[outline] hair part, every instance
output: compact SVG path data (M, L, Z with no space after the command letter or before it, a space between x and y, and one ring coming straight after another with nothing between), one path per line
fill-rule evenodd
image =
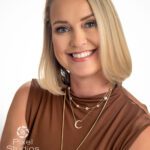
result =
M112 0L88 0L89 4L90 5L95 16L97 21L99 34L100 38L100 56L102 70L105 77L109 82L114 83L121 84L131 73L132 68L131 59L129 52L120 22L114 7L111 1ZM38 82L41 87L56 95L62 95L64 94L63 90L69 83L69 76L67 72L58 62L55 57L53 48L52 43L52 34L50 22L50 8L52 0L47 0L46 3L45 7L44 20L44 28L43 49L42 54L39 66L38 73Z

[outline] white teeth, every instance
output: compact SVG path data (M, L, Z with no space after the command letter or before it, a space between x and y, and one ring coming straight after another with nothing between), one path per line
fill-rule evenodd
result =
M84 58L91 55L93 52L94 51L89 51L87 52L75 53L74 53L71 55L75 58Z

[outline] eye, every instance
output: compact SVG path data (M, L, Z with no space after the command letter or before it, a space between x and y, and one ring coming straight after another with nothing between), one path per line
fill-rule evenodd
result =
M68 27L63 26L61 27L57 27L55 30L55 32L59 33L63 33L71 31L70 30L70 28Z
M86 22L84 26L87 28L97 27L97 25L96 20L92 20L94 21L90 21Z

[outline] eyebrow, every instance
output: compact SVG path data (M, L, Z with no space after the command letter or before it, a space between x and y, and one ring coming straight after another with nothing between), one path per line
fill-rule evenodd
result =
M54 22L53 25L56 24L61 24L59 23L66 24L69 22L61 20L58 20ZM89 14L91 15L88 15L80 19L80 21L83 21L95 15L93 14Z

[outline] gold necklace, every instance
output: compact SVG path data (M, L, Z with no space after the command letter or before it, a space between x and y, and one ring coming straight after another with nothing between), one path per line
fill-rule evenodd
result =
M72 99L73 100L70 100L72 104L74 104L76 107L77 108L88 111L96 107L99 108L101 103L105 101L101 101L99 102L95 105L91 107L86 106L82 106L78 104Z
M91 107L86 107L88 106L85 107L81 106L78 104L77 104L74 102L72 97L70 93L70 87L68 87L68 92L70 105L74 121L74 127L77 129L81 129L82 127L83 126L78 126L78 123L81 123L92 113L94 109L99 108L101 103L107 101L108 99L108 97L110 90L109 88L108 92L102 97L104 98L101 98L97 104ZM75 115L75 113L73 109L72 103L74 103L77 108L83 109L89 111L87 110L91 110L81 119L77 119Z
M112 88L109 89L108 95L108 99L106 100L104 105L102 109L98 115L95 121L90 129L86 135L78 146L75 150L79 150L79 149L86 140L94 128L98 121L105 108L110 97L113 89L115 85L113 85ZM61 141L61 150L63 150L63 146L64 142L63 144L64 140L64 124L65 114L65 110L66 96L66 92L65 92L63 104L63 113L62 126Z
M100 106L100 104L108 99L107 94L108 93L105 94L103 98L101 98L97 104L91 107L86 106L82 106L76 103L73 99L71 95L70 88L71 87L68 87L68 91L69 99L71 102L72 103L78 108L84 110L88 111L89 110L97 107L98 109Z

